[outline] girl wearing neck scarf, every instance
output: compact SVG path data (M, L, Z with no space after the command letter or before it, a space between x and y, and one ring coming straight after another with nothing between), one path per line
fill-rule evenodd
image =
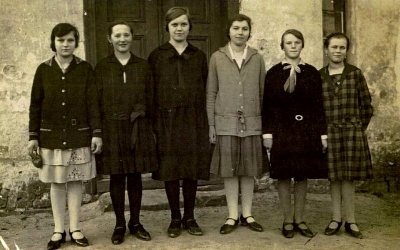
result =
M324 159L324 153L327 145L326 126L324 115L320 74L313 66L306 63L299 57L304 46L304 39L302 33L297 30L291 29L284 32L281 39L281 48L285 54L285 58L279 63L273 66L267 73L265 82L262 117L263 121L263 143L266 149L270 154L270 177L278 180L278 192L284 218L282 230L282 234L287 238L292 238L296 230L306 237L314 237L313 231L306 225L303 217L305 204L308 178L327 178L327 172ZM291 189L292 177L294 181L294 210L291 205Z

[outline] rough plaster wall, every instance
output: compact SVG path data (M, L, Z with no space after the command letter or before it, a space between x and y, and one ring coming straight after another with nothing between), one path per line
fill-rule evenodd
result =
M323 54L322 49L322 5L321 1L307 0L297 1L299 0L265 0L261 1L249 0L240 0L240 13L245 14L251 17L253 22L252 31L252 37L249 42L250 46L256 47L264 57L267 70L271 67L282 60L284 54L280 47L280 41L282 33L286 30L292 28L297 29L303 33L305 40L305 46L302 52L302 58L308 63L313 64L318 70L322 65L322 58Z
M376 177L382 177L387 178L391 176L400 177L399 171L400 167L400 84L399 78L400 74L400 1L396 0L349 0L347 3L347 30L353 45L350 50L349 62L354 64L363 70L371 92L375 112L368 130Z
M29 164L26 150L28 134L28 113L30 97L30 91L34 74L37 67L41 62L50 58L53 54L49 46L51 29L59 22L69 22L77 26L82 39L75 54L84 58L83 23L83 0L71 0L67 1L61 0L0 0L1 11L0 20L0 43L2 47L0 51L0 183L3 183L3 190L11 188L20 181L27 181L35 171L33 167Z

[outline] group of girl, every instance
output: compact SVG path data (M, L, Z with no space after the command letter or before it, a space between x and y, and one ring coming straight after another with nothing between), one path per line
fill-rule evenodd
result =
M110 191L116 222L111 238L112 244L121 244L124 240L126 225L124 210L126 188L129 197L130 217L127 225L131 234L142 240L150 240L151 236L139 221L142 193L141 173L152 172L154 179L164 181L171 214L171 222L167 231L169 237L178 237L183 229L193 235L202 235L203 231L195 220L194 211L198 179L208 180L210 173L223 178L229 215L220 230L221 235L231 233L240 224L260 233L263 228L252 215L254 177L260 176L267 165L272 178L277 179L278 194L283 213L282 235L290 239L296 231L307 237L315 236L303 218L308 178L330 178L333 207L332 220L325 229L326 236L336 234L345 220L345 230L355 237L363 237L354 218L354 181L371 177L371 159L365 132L372 115L371 99L366 82L360 70L345 61L350 41L343 33L333 33L324 40L324 49L330 63L319 71L302 60L300 55L305 43L301 31L290 29L282 34L280 46L284 53L284 59L266 72L262 56L246 44L251 34L251 19L241 13L229 21L226 32L229 42L213 54L207 67L206 54L187 41L192 24L188 9L174 6L166 13L165 26L171 40L152 51L147 61L136 56L130 52L134 32L128 23L122 22L113 23L108 30L108 41L112 46L114 53L98 62L93 72L90 65L73 54L79 43L79 33L73 25L66 23L56 24L51 35L51 48L56 54L38 67L33 81L29 119L29 154L39 153L44 161L39 173L40 180L51 184L50 194L54 221L54 231L46 249L58 249L66 239L64 224L66 199L68 203L70 239L78 246L88 246L89 242L81 231L79 216L82 194L82 183L95 177L96 173L110 175ZM180 210L180 180L184 199L184 214ZM291 205L291 181L294 177L294 210ZM343 217L341 211L342 202L345 212Z

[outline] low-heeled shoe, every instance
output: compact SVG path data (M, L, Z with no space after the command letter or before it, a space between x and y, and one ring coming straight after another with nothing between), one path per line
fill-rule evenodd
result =
M237 226L239 222L239 221L237 218L236 220L232 218L227 218L225 224L220 228L220 233L223 234L228 234L235 230ZM234 221L234 225L226 224L226 223L228 220L232 220Z
M325 235L326 235L330 236L335 234L339 231L342 224L343 223L335 220L331 220L325 229ZM331 228L328 226L332 223L337 223L337 227L335 228Z
M54 241L50 239L50 240L47 245L47 250L52 250L59 249L61 246L61 244L66 242L66 233L65 231L62 233L58 232L54 232L53 235L56 234L61 234L61 236L62 236L60 240Z
M182 225L185 230L187 230L188 233L194 235L199 236L203 235L202 229L200 228L195 219L186 219L182 220Z
M126 230L126 227L116 227L114 230L111 238L112 244L117 245L123 243Z
M298 223L293 223L294 227L295 230L299 232L304 236L310 238L314 237L314 233L311 230L306 224L305 222L302 222ZM305 225L306 228L304 229L298 226L300 226L301 225Z
M242 214L240 217L241 224L242 226L246 226L250 229L254 231L261 232L263 231L263 227L258 223L255 221L249 223L248 221L247 223L247 219L249 218L253 218L254 220L254 217L253 216L249 216L245 218L244 218Z
M173 238L178 237L181 233L181 220L179 219L172 219L167 231L169 237Z
M83 247L85 247L89 245L89 243L88 239L84 236L82 237L84 238L78 239L73 238L73 233L77 232L81 232L80 230L76 230L72 232L70 231L69 230L70 237L72 242L77 245Z
M351 223L345 222L344 228L345 226L345 231L348 233L352 236L356 238L362 239L363 237L362 233L360 231L356 231L352 229L351 228L351 224L354 224L358 226L356 223Z
M293 238L294 236L294 227L293 223L289 222L284 222L282 226L282 233L284 237L289 238ZM286 229L285 226L288 225L292 225L292 229Z
M133 225L130 223L129 222L128 227L129 229L131 234L137 236L135 237L141 240L148 241L152 240L151 239L151 235L150 237L149 231L148 233L140 223Z

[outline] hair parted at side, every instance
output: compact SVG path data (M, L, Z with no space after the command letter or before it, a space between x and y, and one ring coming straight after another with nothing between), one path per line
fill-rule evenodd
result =
M287 30L283 33L281 37L281 41L280 46L282 50L284 47L284 37L289 34L291 34L302 41L302 48L304 48L304 37L302 33L298 30L294 29L289 29Z
M77 48L79 43L79 33L76 27L73 25L69 23L58 23L53 29L51 33L51 42L50 46L53 52L56 52L55 43L55 37L61 37L66 35L71 32L75 33L74 34L75 42L75 48Z
M192 29L192 24L191 17L189 11L189 9L185 7L181 7L178 6L174 7L173 7L168 10L165 15L165 29L168 33L169 31L168 24L173 20L183 15L186 15L188 19L189 23L189 31L193 30Z
M347 43L347 46L346 51L348 51L350 46L350 38L349 40L348 36L341 32L336 32L329 34L324 40L324 48L328 48L330 41L332 38L345 39Z
M108 36L111 37L112 31L114 26L119 25L125 25L130 28L130 31L133 36L133 29L132 27L128 22L124 21L120 20L122 21L116 21L112 23L109 25L107 30L108 32Z
M229 37L230 31L230 29L233 23L233 22L237 21L241 22L242 21L246 21L248 23L250 34L248 39L250 39L251 35L252 26L252 22L251 18L246 15L242 14L238 14L229 19L226 28L226 33L229 40L230 40L230 35Z

